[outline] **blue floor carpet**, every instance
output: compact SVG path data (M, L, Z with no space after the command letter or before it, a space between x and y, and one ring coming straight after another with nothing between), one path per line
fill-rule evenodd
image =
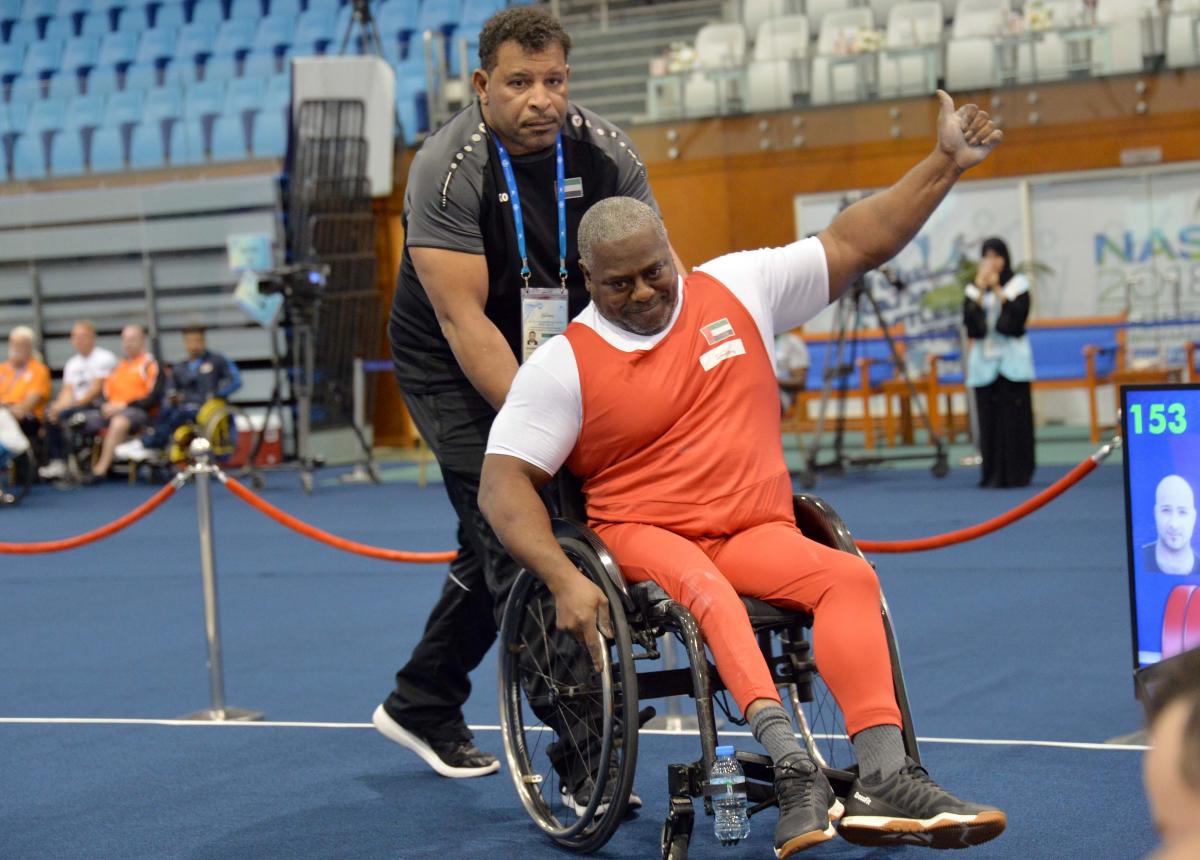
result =
M560 856L528 822L505 775L471 782L432 777L412 757L365 729L321 729L0 724L0 857L367 858L445 856ZM924 737L1096 742L1138 728L1140 716L1132 695L1120 469L1108 465L1039 513L991 537L935 552L874 557L897 625L917 731ZM0 556L0 717L176 717L209 704L193 491L186 488L146 521L96 546L52 556ZM293 535L214 488L227 702L266 711L268 719L365 723L413 644L444 576L444 568L392 564L353 557ZM1141 791L1138 752L928 743L922 749L935 776L963 794L1007 807L1011 832L966 856L1127 858L1145 855L1155 843ZM923 470L879 470L823 480L816 491L835 505L862 539L908 538L946 531L994 516L1060 476L1065 468L1046 468L1030 490L979 491L974 470L958 469L939 482ZM355 540L404 549L450 549L455 530L440 486L323 487L311 498L299 492L294 476L275 475L264 495L298 517ZM0 540L34 540L66 536L106 521L137 505L152 490L117 484L69 494L41 488L19 508L0 511ZM637 783L648 808L619 832L602 857L654 857L665 798L664 765L695 756L695 739L645 736ZM764 813L746 846L721 851L709 837L710 818L698 821L693 857L769 856L774 813ZM496 724L494 659L479 668L466 716L474 725ZM810 852L813 857L884 857L836 841ZM480 742L498 752L499 735L483 730Z

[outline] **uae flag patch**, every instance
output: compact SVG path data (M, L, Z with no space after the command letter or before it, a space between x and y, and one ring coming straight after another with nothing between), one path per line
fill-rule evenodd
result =
M713 345L734 336L734 331L732 325L726 317L702 327L700 330L708 345Z

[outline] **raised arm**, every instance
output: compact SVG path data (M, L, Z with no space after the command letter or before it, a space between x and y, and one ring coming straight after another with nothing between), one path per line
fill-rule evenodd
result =
M505 547L516 561L542 579L555 599L556 627L568 632L587 647L597 670L602 665L601 644L597 631L609 638L613 636L608 616L608 602L600 588L584 576L565 555L554 538L548 512L538 492L551 478L546 472L519 458L500 454L487 454L483 464L479 497L480 509Z
M502 404L517 370L517 361L503 334L486 315L485 308L488 292L488 271L484 255L435 248L412 247L410 253L420 281L430 299L442 331L465 375L480 394L497 410Z
M941 202L962 173L983 161L1002 138L1002 132L995 127L987 113L970 103L955 110L952 98L940 89L937 94L940 101L937 147L893 186L858 202L841 212L819 236L828 261L830 302L834 301L859 276L891 259L907 245Z

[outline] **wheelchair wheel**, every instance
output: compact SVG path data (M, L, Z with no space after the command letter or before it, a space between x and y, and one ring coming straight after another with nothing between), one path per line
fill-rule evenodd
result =
M502 623L500 649L500 719L508 768L521 802L539 828L561 846L582 854L597 850L609 840L625 815L637 761L638 696L632 642L620 594L590 557L590 547L564 539L560 544L572 561L606 592L615 639L606 651L603 671L596 673L585 649L571 637L555 629L553 599L543 583L526 570L518 576L507 602ZM583 805L576 793L580 779L592 779L593 786Z
M0 467L0 504L17 504L27 495L32 486L36 473L36 466L32 451L27 450Z
M843 715L832 694L819 674L814 671L808 683L787 685L786 693L790 700L796 729L814 762L827 771L837 790L837 780L832 778L834 774L842 772L851 774L856 758L844 721Z

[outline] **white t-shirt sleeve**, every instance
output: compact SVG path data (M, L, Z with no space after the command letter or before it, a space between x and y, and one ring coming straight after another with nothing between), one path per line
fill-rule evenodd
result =
M817 315L829 302L828 266L823 246L815 236L780 247L732 253L706 262L699 269L724 284L742 303L754 319L768 351L773 354L774 336L803 324Z
M582 402L577 363L569 341L562 335L553 338L540 347L518 371L506 399L491 428L486 453L513 456L535 466L550 475L555 474L567 460L578 439L582 422Z

